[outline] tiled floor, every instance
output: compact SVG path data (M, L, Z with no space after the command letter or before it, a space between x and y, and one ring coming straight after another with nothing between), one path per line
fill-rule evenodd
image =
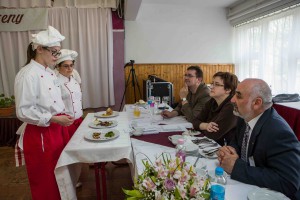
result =
M14 160L14 149L10 147L0 147L0 200L31 200L30 190L29 186L25 167L20 167L16 168ZM124 195L121 188L131 189L133 184L132 182L130 170L128 165L114 165L111 163L106 164L107 182L107 188L108 200L119 200L124 199ZM86 164L82 164L82 172L80 180L83 183L81 187L77 189L77 196L79 200L92 200L96 199L94 168Z

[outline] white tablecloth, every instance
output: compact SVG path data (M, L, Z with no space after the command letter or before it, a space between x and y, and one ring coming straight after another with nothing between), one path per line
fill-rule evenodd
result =
M77 199L75 185L78 180L80 173L80 169L76 163L92 163L112 161L117 161L124 158L128 160L129 163L134 163L133 158L130 138L129 133L125 131L128 127L128 118L126 113L122 112L117 117L113 118L109 118L109 120L114 120L118 121L118 125L112 129L116 129L120 132L120 136L117 138L109 141L97 142L89 141L84 139L84 135L91 131L95 131L95 129L89 128L87 124L94 120L94 114L92 113L88 114L65 148L62 153L59 159L55 169L55 174L62 200L66 200ZM134 168L131 166L132 170Z
M144 167L141 160L146 158L145 154L152 161L163 152L170 153L174 158L175 154L175 149L173 148L167 147L160 145L147 142L135 139L131 139L136 165L137 173L140 174L144 171ZM226 186L225 197L226 200L247 200L247 195L250 191L254 189L258 189L259 187L252 185L242 183L234 180L228 177ZM213 170L217 167L218 163L218 159L210 159L200 158L197 164L196 169L197 167L202 168L198 165L203 165L200 163L205 163L208 171ZM196 157L186 156L186 161L192 164L194 164Z
M299 110L300 110L300 102L289 102L285 103L277 103L275 104L281 105L292 108Z

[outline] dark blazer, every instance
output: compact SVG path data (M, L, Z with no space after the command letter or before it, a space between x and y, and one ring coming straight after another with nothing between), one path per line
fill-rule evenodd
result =
M273 190L281 192L292 199L296 199L296 191L300 189L300 143L291 129L284 119L272 108L268 108L259 119L252 131L248 149L248 157L253 157L255 163L255 167L249 165L241 159L237 159L232 171L231 178L245 183L259 186L269 188ZM243 136L245 129L245 121L240 118L237 125L237 133L234 139L230 144L240 155Z

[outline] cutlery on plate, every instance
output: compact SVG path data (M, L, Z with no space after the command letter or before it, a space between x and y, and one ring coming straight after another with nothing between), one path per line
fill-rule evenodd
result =
M216 143L211 143L213 144L199 145L198 144L199 148L200 149L204 149L208 147L212 147L217 146L219 145Z
M202 155L198 154L197 158L194 164L193 163L193 167L196 167L198 161L201 156Z

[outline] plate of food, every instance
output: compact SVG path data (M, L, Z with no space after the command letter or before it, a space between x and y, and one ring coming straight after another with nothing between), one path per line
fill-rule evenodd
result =
M93 115L96 117L102 118L106 118L115 117L119 115L119 113L115 111L114 111L110 108L109 108L105 111L98 112Z
M109 128L114 127L118 125L118 122L114 120L109 121L105 120L99 120L97 117L94 121L89 123L88 126L92 128L99 128L97 129Z
M91 141L105 141L114 139L118 137L119 137L120 134L118 130L113 129L111 130L95 131L88 132L88 133L84 135L84 138Z
M146 106L147 104L148 103L143 100L139 100L139 101L135 103L135 105L142 106Z

